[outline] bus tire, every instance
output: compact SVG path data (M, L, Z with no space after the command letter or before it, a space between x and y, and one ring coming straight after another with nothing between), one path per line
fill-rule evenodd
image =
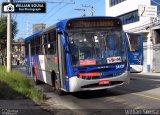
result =
M64 95L64 91L61 90L58 82L60 81L55 80L55 90L58 95Z

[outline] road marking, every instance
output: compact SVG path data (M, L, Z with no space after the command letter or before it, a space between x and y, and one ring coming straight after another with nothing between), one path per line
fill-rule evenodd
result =
M143 97L148 99L157 100L155 101L160 101L160 98L158 98L154 97L141 94L129 92L124 90L115 89L115 90L127 93L127 94L131 93L130 94Z
M160 101L160 98L158 98L154 97L141 94L136 93L132 93L132 94L146 98L150 98L151 99Z

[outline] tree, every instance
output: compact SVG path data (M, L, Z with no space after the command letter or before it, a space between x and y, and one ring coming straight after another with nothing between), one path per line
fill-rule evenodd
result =
M0 18L0 57L2 61L2 64L5 65L6 65L6 61L7 51L7 17L4 17ZM17 27L17 22L13 20L11 21L12 25L12 40L13 40L15 36L18 32Z

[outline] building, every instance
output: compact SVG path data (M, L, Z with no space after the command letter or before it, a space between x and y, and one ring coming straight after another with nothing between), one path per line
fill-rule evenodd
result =
M21 63L24 62L25 56L25 47L24 40L25 39L21 38L16 41L18 42L13 42L12 45L12 62L15 63L17 62L15 61L19 60Z
M45 27L46 25L42 23L40 24L34 24L33 27L33 33L34 33L41 30L45 29Z
M140 5L145 5L149 6L152 5L156 5L157 7L158 13L160 13L160 1L154 0L106 0L106 16L115 16L120 18L122 22L123 26L123 29L128 32L142 33L144 38L144 62L143 71L146 72L160 72L160 58L157 57L160 57L156 55L159 53L160 54L160 32L160 28L159 26L160 22L158 17L150 19L152 18L148 17L140 17L138 13L138 9ZM147 43L149 47L149 43L150 44L151 48L147 48ZM148 52L150 53L147 53Z

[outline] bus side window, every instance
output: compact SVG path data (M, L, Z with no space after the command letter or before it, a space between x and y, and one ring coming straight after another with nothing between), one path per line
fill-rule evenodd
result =
M56 31L51 31L48 36L48 55L52 55L56 54Z
M44 35L42 35L42 43L43 45L42 46L43 54L46 55L48 51L48 47L47 42L48 41L47 37L48 39L47 34Z
M46 44L44 44L44 49L45 53L43 54L47 54L48 52L48 45Z
M41 38L42 42L41 47L41 55L45 55L46 54L44 45L45 39L45 35L42 35Z
M26 43L25 44L25 55L29 56L28 55L29 53L29 49L28 45L30 44Z
M35 46L36 44L35 39L32 39L31 42L31 55L35 55Z
M35 39L32 39L31 42L31 47L34 47L35 45Z
M36 46L36 55L40 54L39 53L39 51L40 47L38 46Z
M35 47L32 47L31 50L31 55L35 55Z

